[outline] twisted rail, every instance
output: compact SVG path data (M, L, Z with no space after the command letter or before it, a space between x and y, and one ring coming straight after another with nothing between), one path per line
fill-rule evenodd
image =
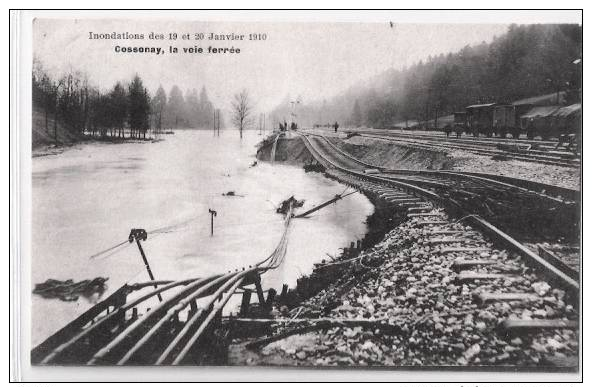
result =
M125 365L130 363L151 364L182 364L190 353L207 352L209 348L201 348L198 343L205 333L212 330L214 322L220 319L222 310L238 288L258 281L259 276L280 266L284 261L287 249L289 229L293 211L291 206L285 217L283 235L273 252L267 257L251 266L223 274L217 274L202 278L195 278L178 281L153 281L132 285L125 285L111 296L69 324L32 351L31 358L33 364L86 364L90 365L107 364ZM127 296L156 285L162 286L140 294L133 300L127 302ZM137 307L146 307L146 313L138 318ZM186 320L181 322L178 317L184 311L188 312ZM154 305L156 296L162 296L162 301ZM197 299L204 299L201 305L197 305ZM132 317L126 317L131 310Z

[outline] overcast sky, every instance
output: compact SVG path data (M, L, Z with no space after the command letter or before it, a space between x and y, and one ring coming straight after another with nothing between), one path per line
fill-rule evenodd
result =
M507 31L507 25L497 24L404 24L374 23L224 23L179 21L77 20L36 19L34 23L33 32L34 55L54 74L72 69L86 72L94 84L106 89L119 80L127 81L137 72L152 93L161 84L167 92L176 83L183 90L205 86L215 104L224 108L228 106L233 94L244 88L248 89L257 105L258 111L270 110L289 94L293 97L301 96L304 103L330 97L389 68L403 68L429 56L456 51L466 45L489 41ZM264 33L268 36L266 41L181 41L181 33L245 34ZM168 49L169 44L179 48L200 46L207 50L207 46L240 48L240 54L169 54ZM89 33L144 33L145 40L89 40ZM116 54L113 48L117 46L160 47L166 51L165 55L145 54ZM178 33L180 38L174 42L149 40L149 32Z

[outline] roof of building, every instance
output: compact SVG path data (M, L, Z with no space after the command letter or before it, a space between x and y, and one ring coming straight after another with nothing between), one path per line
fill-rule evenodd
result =
M446 125L454 123L454 115L449 115L445 116L442 116L438 117L438 127L442 127ZM434 127L435 125L435 121L436 120L432 119L428 121L428 126L430 126Z
M558 105L565 103L565 99L566 93L562 91L558 93L551 93L527 98L518 100L513 102L512 105L536 105L540 106L553 104Z
M476 108L480 108L489 107L496 105L496 103L489 103L487 104L478 104L467 106L466 109Z
M419 124L420 123L416 120L411 120L411 119L406 122L407 121L402 121L394 124L393 127L398 128L402 128L418 126Z
M553 115L555 117L568 117L572 116L576 114L580 114L582 109L581 103L576 103L578 104L574 104L567 106L563 107L554 112Z
M530 110L525 114L520 117L522 118L539 118L551 116L554 113L562 107L558 106L538 106L540 107L535 107Z

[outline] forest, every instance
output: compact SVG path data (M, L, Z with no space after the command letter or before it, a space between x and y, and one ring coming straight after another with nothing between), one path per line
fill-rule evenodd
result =
M37 132L44 132L54 145L60 142L58 131L66 131L69 139L80 139L90 137L102 139L146 139L147 132L159 133L166 129L181 128L208 128L212 126L215 107L209 99L204 85L199 94L196 88L188 90L185 94L175 84L167 94L161 85L152 96L137 73L128 83L118 81L109 90L104 90L92 84L86 74L76 71L71 71L58 77L50 75L39 60L34 60L32 79L33 114L41 119L34 120L33 135L33 143Z
M463 109L472 104L496 102L507 103L523 98L562 91L567 92L569 102L580 102L582 76L582 25L558 25L511 25L506 33L489 42L465 47L457 52L430 57L407 68L389 70L372 79L352 87L342 94L330 99L307 103L294 107L289 96L274 109L271 115L275 122L287 120L294 114L300 126L325 125L337 121L342 125L353 127L363 126L381 128L388 128L407 121L416 121L426 126L427 122Z

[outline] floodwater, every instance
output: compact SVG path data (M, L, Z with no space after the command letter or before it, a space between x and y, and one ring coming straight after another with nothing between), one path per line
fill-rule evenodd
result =
M268 256L279 242L283 229L283 217L275 212L276 204L292 195L305 200L304 211L344 191L346 187L317 173L307 174L300 167L260 162L254 167L256 144L263 138L255 132L246 132L241 141L236 131L223 131L215 138L210 131L178 131L159 142L79 145L58 155L33 158L32 284L40 283L50 278L79 281L100 276L108 278L108 289L103 298L124 284L146 281L148 277L136 245L127 243L98 256L93 255L127 240L131 228L142 228L148 230L148 239L142 244L156 279L192 278L248 266ZM362 238L366 231L365 219L373 210L372 204L362 194L354 194L304 219L294 219L291 225L286 259L281 267L264 275L262 281L264 288L272 287L279 291L284 283L294 287L299 276L311 273L314 263L336 254L351 241ZM32 295L32 344L36 345L90 307L96 301L80 297L77 301L68 302ZM210 235L210 209L215 210L214 235ZM237 196L221 196L232 190Z

